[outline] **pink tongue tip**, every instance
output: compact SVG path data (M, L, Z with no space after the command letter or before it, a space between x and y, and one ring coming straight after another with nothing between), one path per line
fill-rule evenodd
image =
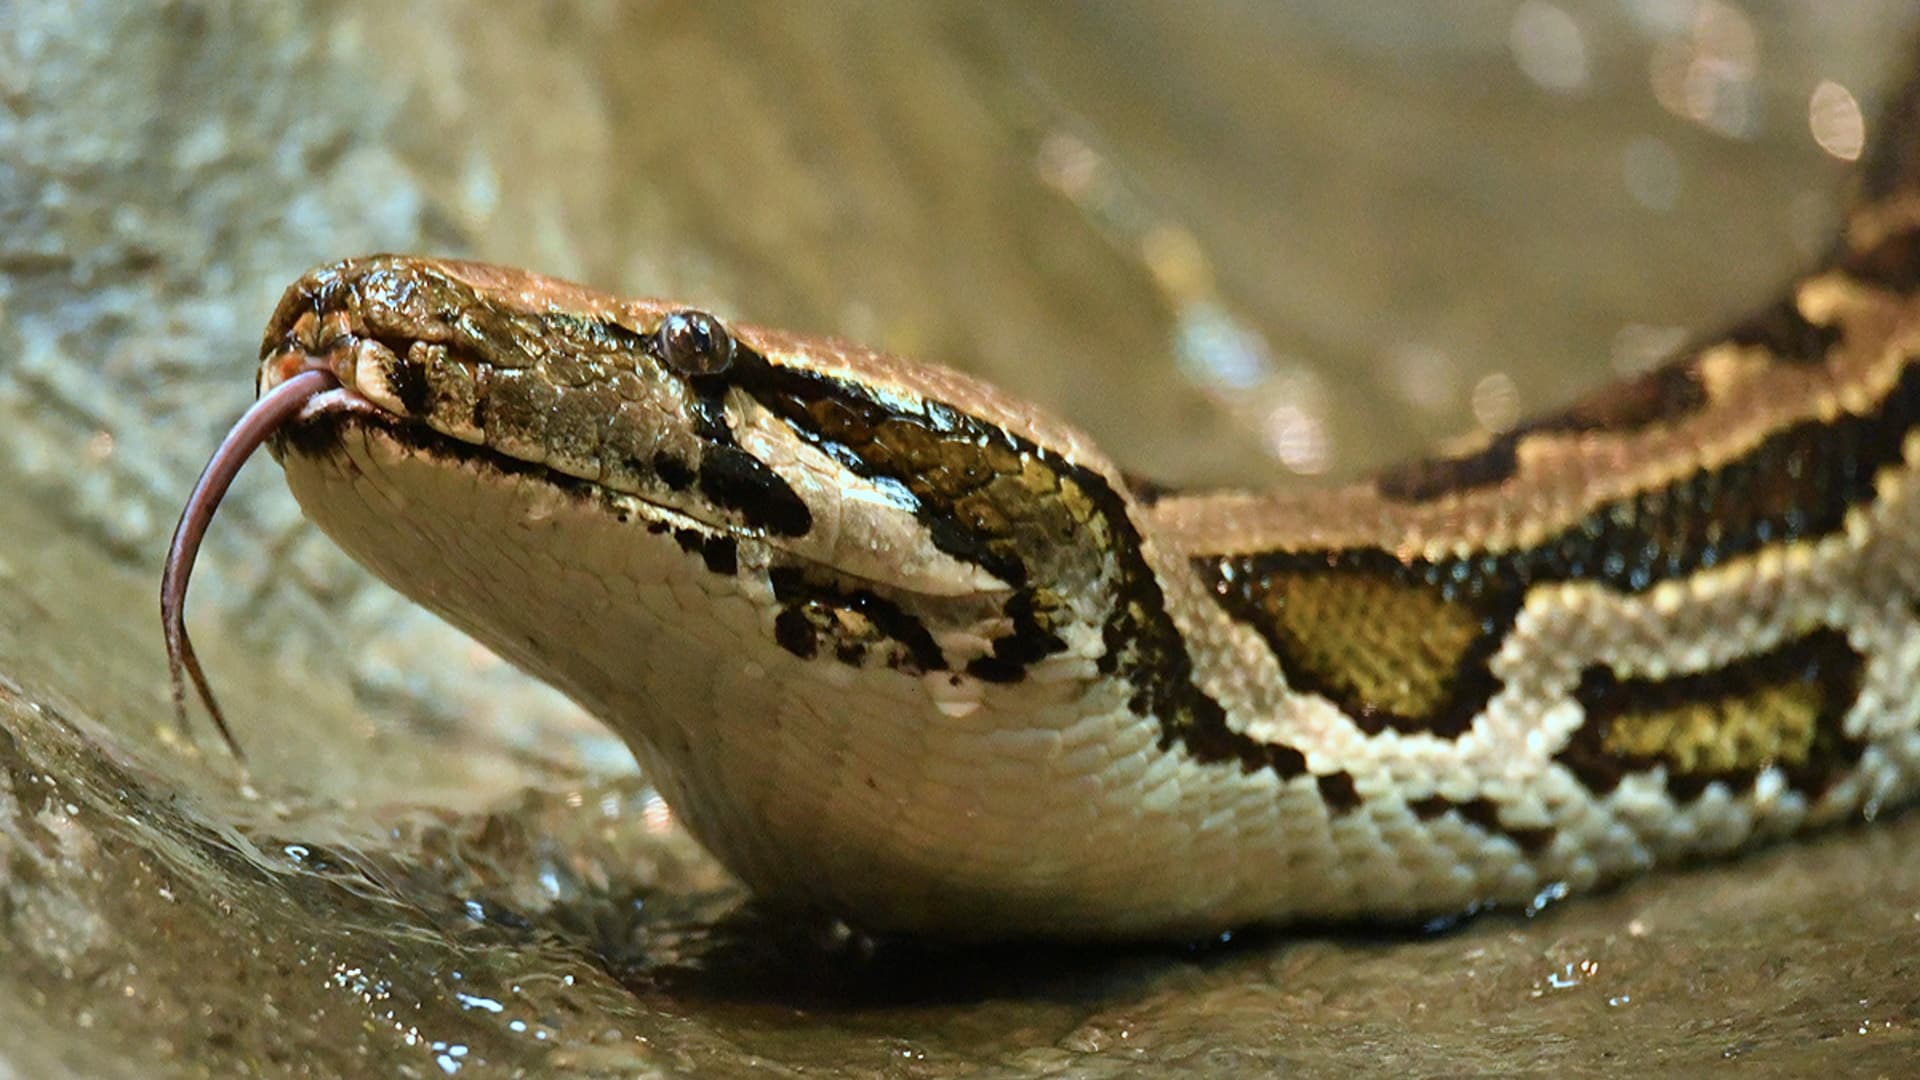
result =
M171 539L161 581L160 605L176 719L186 728L186 680L189 676L214 723L235 759L244 759L199 663L184 621L186 593L199 549L218 506L243 465L273 433L299 413L311 398L338 385L335 375L321 367L309 367L286 378L247 409L215 450L189 496Z

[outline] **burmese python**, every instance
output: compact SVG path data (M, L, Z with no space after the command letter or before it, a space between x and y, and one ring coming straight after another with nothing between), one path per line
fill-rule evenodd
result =
M286 292L267 329L257 378L264 396L211 463L178 531L162 595L172 654L213 705L179 619L192 555L220 492L249 451L266 440L308 516L379 576L579 702L622 734L693 833L755 890L838 913L871 930L966 936L1195 935L1256 921L1437 915L1589 886L1678 857L1721 852L1907 799L1920 770L1920 503L1913 494L1920 443L1920 205L1904 139L1880 148L1832 256L1757 314L1662 367L1460 453L1315 494L1167 493L1131 483L1082 434L1000 391L945 369L485 265L396 256L353 259L310 272Z

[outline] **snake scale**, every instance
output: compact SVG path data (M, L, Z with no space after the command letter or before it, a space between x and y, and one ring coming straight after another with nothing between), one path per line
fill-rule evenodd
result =
M966 938L1196 936L1255 922L1439 916L1597 885L1648 868L1879 811L1913 795L1920 766L1920 214L1914 94L1899 97L1832 253L1770 304L1656 369L1459 452L1316 493L1168 492L1133 483L1079 431L990 386L939 367L486 265L394 255L352 259L312 271L286 291L264 336L256 405L216 455L182 518L162 591L178 701L184 670L214 707L181 619L192 557L226 483L253 449L268 444L306 515L379 577L574 699L621 734L692 833L754 890L880 931Z

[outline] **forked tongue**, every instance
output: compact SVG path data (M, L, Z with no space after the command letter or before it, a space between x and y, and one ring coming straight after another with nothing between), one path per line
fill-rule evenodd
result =
M184 622L186 595L192 570L207 529L226 492L244 464L273 433L298 414L314 396L339 385L333 373L321 368L309 368L289 377L254 402L222 440L196 482L173 533L161 580L160 604L176 718L184 730L186 723L185 679L190 676L200 698L234 758L245 760L204 675Z

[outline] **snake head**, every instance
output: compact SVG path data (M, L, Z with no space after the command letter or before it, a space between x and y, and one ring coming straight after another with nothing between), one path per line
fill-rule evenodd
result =
M319 412L354 415L427 454L478 459L636 499L681 527L763 543L834 575L928 595L1003 593L1046 578L1067 586L1097 571L1091 556L1106 546L1087 484L1064 479L1071 465L1103 484L1103 462L1071 462L1055 447L1084 448L1077 433L952 372L903 363L850 345L724 322L703 311L660 301L620 300L529 272L448 260L375 255L315 269L286 290L263 339L258 385L263 393L292 374L318 366L332 371L346 391L269 443L283 461L289 449L317 450L338 436L339 424L320 422ZM944 402L967 399L968 412Z
M967 377L832 341L731 323L680 304L615 299L533 274L449 261L385 256L347 261L309 273L286 293L265 335L258 374L264 402L295 378L328 385L268 438L306 515L376 575L570 696L622 733L694 833L762 892L872 916L868 925L934 925L967 908L1026 848L1029 824L984 805L1011 777L1063 793L1093 758L1059 753L1067 729L1087 715L1164 714L1192 727L1199 699L1159 582L1187 580L1185 563L1138 532L1123 482L1078 433ZM899 845L897 808L927 807L926 844ZM1047 896L1034 896L1033 919L1057 918ZM976 870L954 871L953 852L978 854Z

